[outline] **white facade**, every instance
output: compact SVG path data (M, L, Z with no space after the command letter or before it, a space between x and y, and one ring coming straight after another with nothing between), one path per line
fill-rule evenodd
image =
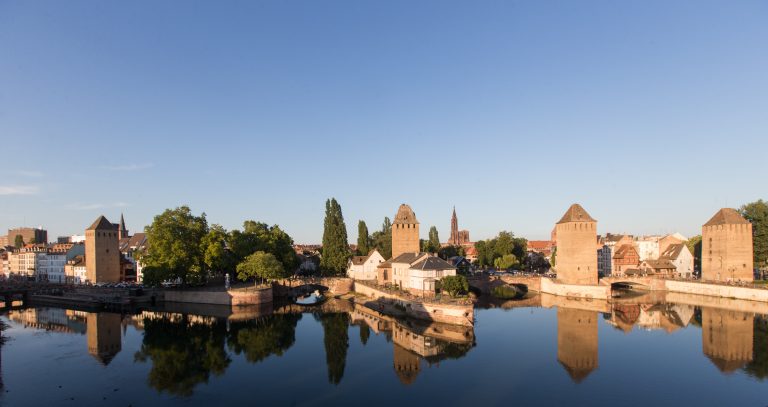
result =
M9 253L9 267L10 275L31 277L34 276L37 268L37 252L31 251L26 251L22 252Z
M645 236L636 239L635 244L636 248L638 251L640 261L651 260L658 259L660 254L659 249L659 236Z
M351 278L363 280L377 280L377 266L385 261L385 260L381 254L375 249L370 255L365 258L362 262L350 260L347 272L347 276Z
M434 292L436 288L435 285L437 281L447 276L456 276L456 269L432 270L409 269L409 283L407 287L408 289L420 291L427 291Z
M66 253L51 253L41 252L37 254L37 265L35 277L37 281L46 281L56 283L65 283L65 272L64 268L66 264Z
M70 235L70 239L69 243L85 243L85 235L72 235L71 237Z

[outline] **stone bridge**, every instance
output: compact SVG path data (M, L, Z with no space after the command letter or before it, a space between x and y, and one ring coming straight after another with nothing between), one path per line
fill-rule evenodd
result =
M486 276L474 277L470 277L468 280L470 287L484 294L490 294L493 289L498 286L510 285L520 288L524 291L541 292L541 281L542 277L524 276L504 276L494 276L490 277Z
M604 277L599 280L599 284L605 286L610 286L614 287L618 285L623 285L628 286L634 289L638 289L654 291L661 290L666 290L665 279L653 277L615 276Z

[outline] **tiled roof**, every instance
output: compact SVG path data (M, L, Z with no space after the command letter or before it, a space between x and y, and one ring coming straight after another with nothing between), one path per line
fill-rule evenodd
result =
M585 209L578 204L573 204L566 212L559 222L557 224L572 222L597 222L586 211Z
M417 253L402 253L397 258L391 259L391 263L405 263L412 264L420 259L424 256L426 256L429 254L422 252Z
M618 249L617 248L613 257L615 259L622 259L626 257L632 250L636 256L640 256L639 255L633 245L629 244L623 244L625 245L621 245Z
M669 245L665 251L661 254L660 259L674 260L678 258L684 249L686 249L686 246L683 242L678 244L673 244Z
M419 223L416 218L416 216L412 209L406 204L401 204L395 217L393 224L417 224Z
M750 223L738 213L735 209L729 208L723 208L716 213L704 226L724 225L729 224L745 224Z
M411 266L412 269L429 270L438 270L455 269L455 267L450 263L438 257L431 256Z
M98 217L91 226L87 229L85 230L117 230L117 228L111 223L110 223L103 215Z

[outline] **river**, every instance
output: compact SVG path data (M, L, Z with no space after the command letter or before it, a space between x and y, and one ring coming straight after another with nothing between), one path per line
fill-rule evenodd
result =
M697 302L697 298L639 297L610 302L570 300L544 295L517 301L486 300L479 303L473 328L394 319L342 300L330 300L320 307L277 306L238 312L205 307L193 309L168 306L132 314L97 313L57 308L28 308L6 312L1 318L8 325L0 355L2 382L0 404L10 406L119 406L270 405L303 406L334 405L579 405L602 406L630 405L763 406L768 405L768 317L754 310L754 303L722 300Z

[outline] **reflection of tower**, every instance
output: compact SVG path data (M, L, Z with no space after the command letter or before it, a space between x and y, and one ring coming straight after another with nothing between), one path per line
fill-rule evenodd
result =
M394 345L394 369L401 383L408 385L412 384L415 380L420 370L420 358L415 354L407 350L396 343Z
M751 361L753 356L754 318L753 314L716 309L702 308L702 340L704 353L723 373L731 373L742 367L747 363Z
M596 226L597 222L578 204L573 204L556 225L557 251L556 266L557 278L567 284L597 284L598 280L596 241L597 241Z
M393 259L404 253L416 253L420 252L419 232L419 223L416 218L415 214L409 206L405 204L401 204L395 217L392 227L392 257Z
M108 365L114 357L121 349L121 315L112 313L88 313L87 318L87 330L88 352L104 365Z
M558 360L565 368L574 382L578 383L585 379L598 365L598 335L597 312L563 308L559 307L557 312L558 324Z

